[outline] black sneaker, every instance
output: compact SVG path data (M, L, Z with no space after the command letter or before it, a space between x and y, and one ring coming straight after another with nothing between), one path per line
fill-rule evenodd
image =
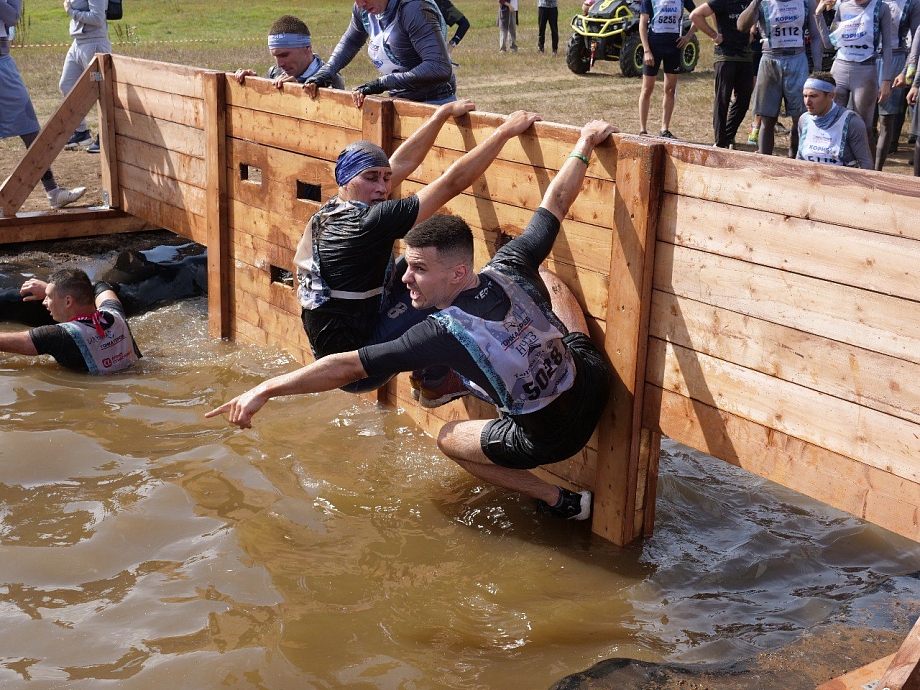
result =
M93 138L89 130L84 130L82 131L75 131L65 144L64 146L64 150L75 150L84 146L88 146L94 142Z
M99 137L97 136L95 140L86 150L87 153L96 154L100 153Z
M661 130L659 134L659 137L663 138L672 139L676 139L675 135L674 135L669 131L671 130L664 129L666 130Z
M538 510L553 516L571 520L577 520L582 521L590 518L592 510L593 494L589 491L576 492L557 486L560 490L560 498L557 505L552 506L541 500L537 501Z

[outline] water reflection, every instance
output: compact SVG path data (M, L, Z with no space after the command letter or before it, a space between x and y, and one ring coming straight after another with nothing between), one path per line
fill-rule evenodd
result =
M715 461L666 445L655 538L625 550L593 537L585 527L538 516L527 500L478 484L439 455L434 444L400 416L340 392L272 402L250 432L202 419L205 410L266 377L295 367L283 353L207 340L204 299L156 310L132 321L147 356L134 371L98 380L49 365L11 356L0 362L0 681L4 688L97 687L114 680L119 688L540 688L609 656L693 662L749 655L789 639L829 616L841 604L869 594L884 577L920 568L920 548Z

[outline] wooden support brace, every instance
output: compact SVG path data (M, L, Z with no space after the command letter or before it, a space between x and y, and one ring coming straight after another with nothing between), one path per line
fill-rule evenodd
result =
M362 109L363 118L362 125L362 138L378 145L390 156L393 152L394 108L392 99L387 98L367 97L364 102Z
M617 161L614 200L614 237L610 262L605 351L611 362L614 374L610 400L599 430L599 436L593 531L619 545L624 545L651 531L653 523L659 440L650 436L646 440L646 457L641 454L642 411L656 230L662 184L663 146L622 136L617 142Z
M99 97L101 78L98 59L94 58L34 141L9 177L0 188L0 209L6 217L15 215L58 155L77 126L82 121Z
M860 690L875 681L874 690L920 690L920 619L918 619L897 652L893 655L876 661L818 686L817 690Z
M99 131L102 189L107 198L108 206L114 208L120 208L122 204L118 180L116 147L115 142L116 127L115 122L115 90L113 62L111 54L97 54L95 59L99 62L102 80L99 86Z
M213 338L231 338L230 309L230 238L228 216L226 145L227 127L226 74L222 72L206 72L201 74L204 109L203 118L205 134L206 166L206 213L208 260L208 293L209 335Z

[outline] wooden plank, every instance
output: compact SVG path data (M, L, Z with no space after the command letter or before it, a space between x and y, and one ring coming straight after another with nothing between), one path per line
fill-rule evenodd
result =
M121 206L117 170L117 157L115 144L114 91L114 73L111 54L97 54L96 59L99 63L102 79L99 89L99 134L102 192L108 195L108 205L116 208Z
M232 337L234 341L275 349L280 349L286 352L299 363L306 364L312 360L307 352L289 343L279 343L271 334L252 325L241 319L236 319L232 326Z
M920 260L920 241L771 213L734 207L689 197L664 194L658 233L659 240L851 286L911 299L917 296L913 278Z
M829 681L820 685L816 690L863 690L863 686L875 681L878 681L882 674L893 659L895 655L892 655L875 661L861 668ZM880 688L883 686L875 686Z
M174 179L203 190L207 187L206 159L189 156L166 147L159 146L116 134L115 145L118 160L131 162L135 167L149 171L163 177Z
M280 219L283 218L293 229L304 228L311 216L318 210L319 204L297 198L292 186L263 177L259 183L255 183L240 179L237 169L228 168L229 195L234 202L272 214ZM249 228L236 228L246 233Z
M300 319L301 307L293 289L284 290L276 289L276 284L270 281L270 266L292 267L293 254L286 249L252 236L241 234L234 234L230 247L237 283L244 286L247 291L265 300L267 308L280 309Z
M231 198L228 205L229 224L234 234L241 233L251 234L274 244L287 248L291 251L295 251L303 234L304 225L282 215L244 204L236 199Z
M360 134L349 130L320 123L313 123L290 117L234 107L228 110L228 136L240 139L244 139L316 158L335 161L341 151L347 144L360 139Z
M237 284L233 287L232 314L236 322L243 321L267 333L275 344L306 352L310 351L309 341L302 327L299 317L290 314L281 310L264 308L264 302L262 298L246 290L241 285Z
M204 96L204 107L206 158L206 201L205 214L208 230L207 240L208 254L208 300L209 334L211 338L226 338L230 336L230 302L232 298L229 285L229 231L227 185L226 132L226 80L223 73L207 72L200 75L201 86ZM192 162L198 159L188 158Z
M163 175L136 167L128 162L120 160L118 165L119 177L123 188L133 190L141 193L164 204L174 206L200 216L205 216L206 203L205 190Z
M600 426L595 502L592 530L619 545L627 544L643 533L645 518L637 525L635 518L638 487L647 485L647 476L639 476L639 452L647 339L658 204L661 180L659 172L662 152L661 146L638 140L621 140L618 151L614 231L620 240L612 248L610 260L610 284L606 318L607 328L603 349L610 359L613 371L610 400Z
M362 115L362 138L379 146L390 156L395 149L393 138L394 109L392 99L371 96L365 99L361 109Z
M114 54L113 61L116 81L130 84L134 86L161 91L197 99L204 98L199 77L203 70L193 67Z
M169 149L174 152L197 158L204 159L205 153L204 132L199 129L118 108L114 108L115 125L117 134L126 137Z
M653 338L649 342L647 382L823 448L916 483L920 483L920 465L915 461L920 455L920 425L897 418L669 343Z
M906 383L920 379L920 366L856 347L656 290L653 294L650 335L753 370L920 424L920 389Z
M858 289L665 243L659 242L656 253L655 288L744 314L915 363L920 363L920 303Z
M920 690L920 619L918 619L904 641L885 672L880 678L878 687L893 690Z
M205 245L207 238L207 225L203 216L191 213L184 209L166 204L160 199L154 198L134 190L122 186L122 193L123 207L126 212L143 219L156 227L164 228L182 236Z
M0 211L7 217L15 215L59 153L80 122L86 115L99 96L98 82L94 81L92 75L99 74L99 63L94 57L81 76L40 132L37 137L9 176L0 186Z
M227 102L230 107L266 112L353 130L360 132L362 128L362 110L355 107L350 92L332 90L328 89L320 90L316 99L311 99L303 92L302 85L288 83L280 90L276 89L268 79L247 77L243 86L239 85L233 77L227 74Z
M915 210L920 199L920 180L898 174L837 167L792 160L683 144L667 144L664 191L720 202L728 205L750 208L920 240L920 227L915 221Z
M524 134L508 142L503 149L499 159L550 169L559 169L580 136L580 128L549 122L538 122ZM506 119L505 115L475 111L459 121L450 119L442 128L435 142L436 146L463 152L470 150L483 141ZM430 105L400 100L394 100L395 116L393 133L394 141L397 145L406 139L430 118L436 108ZM610 180L615 179L617 158L616 143L620 138L615 136L611 140L596 148L587 172L588 177Z
M0 217L0 244L5 244L84 237L135 232L153 229L155 228L144 220L119 210L92 211L84 209L64 209L55 213L37 212L25 213L9 217Z
M116 82L115 99L116 107L135 113L142 114L155 118L196 128L203 129L202 109L204 101L184 95L146 88L123 82Z
M644 423L674 440L726 461L913 540L920 541L920 485L845 456L838 454L675 393L646 384Z

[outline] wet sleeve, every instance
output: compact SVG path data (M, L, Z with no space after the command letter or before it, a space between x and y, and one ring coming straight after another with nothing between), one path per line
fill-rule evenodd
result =
M60 364L69 368L84 371L89 371L86 363L78 347L71 336L60 325L49 325L31 329L29 333L37 353L41 355L45 354L50 355Z
M19 19L21 12L22 4L22 0L0 0L0 22L9 27L15 26Z
M382 76L381 81L388 91L395 89L405 91L424 89L425 87L449 82L453 73L446 42L440 28L439 18L436 14L435 9L420 2L406 3L398 17L400 26L415 53L419 56L421 63L404 72Z
M359 356L368 376L383 376L405 371L411 371L439 364L450 365L453 356L452 352L457 343L434 319L429 318L411 328L399 338L388 342L363 347L358 350Z
M360 19L358 7L354 6L352 10L352 15L349 26L327 62L320 70L325 74L336 74L346 67L355 57L367 39L367 34Z
M560 221L546 209L538 208L534 214L527 228L519 237L515 238L496 252L495 258L489 263L500 263L516 270L521 270L531 274L535 274L552 249L561 225Z
M419 210L419 201L417 195L414 194L404 199L391 200L375 205L368 215L364 223L368 236L384 238L384 242L391 243L397 239L401 239L415 224Z

